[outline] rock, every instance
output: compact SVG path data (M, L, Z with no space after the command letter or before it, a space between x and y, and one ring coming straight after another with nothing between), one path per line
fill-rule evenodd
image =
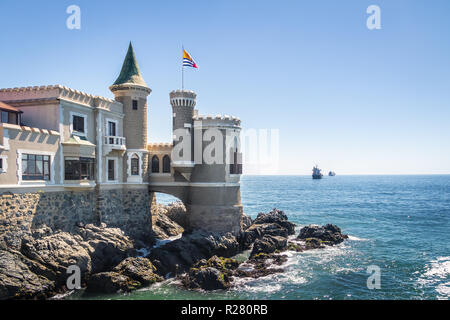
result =
M188 229L187 213L186 209L184 205L181 201L177 201L166 206L166 210L165 214L173 221L175 222L183 228Z
M186 288L193 289L214 290L227 289L231 286L230 282L230 278L227 274L216 269L211 267L205 267L200 269L196 268L192 268L183 280L183 283Z
M0 250L0 300L11 299L21 299L44 298L50 295L55 289L55 282L48 279L49 278L57 278L55 273L39 263L31 260L22 255L21 252Z
M125 275L115 272L103 272L92 275L88 281L86 291L92 293L106 293L127 292L137 289L142 285L137 281L133 280Z
M253 224L270 224L274 223L286 229L288 233L288 235L293 235L295 232L295 224L288 221L288 219L286 215L282 210L274 209L268 213L259 213L257 217L253 222Z
M96 273L109 270L118 264L127 257L136 255L136 251L132 240L128 237L118 228L107 228L104 226L96 226L92 224L89 224L78 228L77 232L81 237L82 244L88 251L92 261L92 273Z
M152 228L154 235L157 239L166 239L170 237L176 236L183 233L184 229L177 223L172 220L165 214L160 211L162 210L157 210L152 216Z
M340 243L349 237L343 234L342 233L340 228L336 226L331 224L326 225L321 227L320 226L312 225L307 226L301 229L299 234L297 238L302 240L314 238L320 240L322 245L335 245ZM317 245L317 243L312 243L310 239L311 246Z
M272 274L285 272L283 268L274 268L273 265L281 265L287 261L287 256L278 254L270 253L271 254L264 253L260 253L253 256L246 262L240 265L239 268L234 271L233 276L236 277L245 277L258 278L267 276Z
M287 221L287 217L282 210L273 209L272 211L266 214L264 213L259 213L257 217L253 222L251 226L246 229L242 234L240 238L240 243L243 249L249 249L256 240L261 238L266 235L277 236L286 238L290 235L295 233L295 224Z
M242 229L245 230L250 227L253 222L251 218L248 216L244 214L242 216Z
M190 289L197 289L210 290L227 289L231 287L231 283L233 271L238 268L239 264L235 259L214 256L207 260L203 259L194 264L187 274L181 278L184 287Z
M134 280L139 282L143 285L146 286L154 283L163 280L159 275L155 274L156 269L150 261L149 259L141 257L131 257L124 260L112 270L116 272L124 275Z
M316 249L323 248L325 247L320 239L314 238L307 238L305 241L305 248L304 250Z
M211 267L219 270L220 271L228 271L236 269L239 265L239 264L236 259L229 258L219 257L215 255L208 260L204 259L203 259L194 264L192 268L196 268Z
M231 233L224 234L208 233L203 231L199 231L188 234L185 234L180 238L155 249L150 253L149 258L156 267L159 274L165 276L170 273L173 275L187 271L193 265L202 259L208 259L214 255L225 257L230 257L238 253L240 248L238 241Z
M279 236L265 235L261 239L257 239L254 244L251 254L251 256L254 256L260 253L267 253L265 254L276 252L274 251L278 251L285 250L287 247L287 238Z
M90 254L87 248L79 243L82 241L80 236L71 234L66 232L59 232L52 235L46 236L39 239L34 239L30 237L25 237L22 241L21 253L29 259L35 261L49 269L55 273L56 277L49 280L56 281L57 285L64 285L68 276L66 272L69 265L76 265L80 268L82 279L86 279L87 275L91 274L91 259Z

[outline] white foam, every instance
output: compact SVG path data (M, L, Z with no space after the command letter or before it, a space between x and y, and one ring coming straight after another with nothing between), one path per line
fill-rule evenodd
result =
M368 241L368 239L360 238L355 236L349 235L348 236L348 240L357 241Z
M417 280L419 284L423 286L428 285L428 286L432 285L436 286L436 290L441 296L437 298L450 299L450 281L446 281L450 279L450 257L448 256L446 257L439 257L431 262L427 267L426 265L426 270ZM446 282L440 283L445 280Z

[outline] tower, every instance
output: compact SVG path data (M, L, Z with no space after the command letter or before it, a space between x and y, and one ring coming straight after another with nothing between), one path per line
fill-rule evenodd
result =
M115 100L122 103L124 116L123 123L123 131L126 142L127 151L124 161L124 182L131 182L140 183L148 181L148 166L147 143L147 98L151 91L142 77L131 42L130 42L128 50L119 76L110 89L115 96Z
M174 153L172 161L172 165L176 171L183 176L185 180L189 181L194 165L194 137L193 124L194 108L196 104L196 93L188 90L175 90L170 93L170 101L173 113L173 139ZM183 149L180 153L176 150ZM181 149L181 144L185 147ZM189 149L185 148L188 145Z

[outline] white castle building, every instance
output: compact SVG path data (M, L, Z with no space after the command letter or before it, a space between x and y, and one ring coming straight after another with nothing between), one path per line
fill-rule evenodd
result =
M239 134L241 129L239 119L227 116L201 116L196 109L196 95L193 91L177 90L169 93L173 116L173 143L147 143L147 100L151 90L141 76L131 42L120 75L110 88L114 96L114 100L85 93L59 85L0 89L0 214L23 214L35 227L45 224L58 229L68 230L78 223L103 223L120 227L125 231L144 238L151 228L150 208L155 192L169 193L177 197L186 205L190 229L205 229L211 231L238 233L241 229L242 207L240 199L240 176L242 171ZM202 154L209 151L212 131L221 133L223 140L212 139L217 144L219 140L224 152L212 151L216 161L209 163L203 161ZM190 148L185 147L189 141Z

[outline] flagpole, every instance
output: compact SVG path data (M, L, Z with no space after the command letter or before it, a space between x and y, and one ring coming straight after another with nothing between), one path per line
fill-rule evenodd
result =
M184 91L184 68L183 57L184 47L182 44L182 91Z

